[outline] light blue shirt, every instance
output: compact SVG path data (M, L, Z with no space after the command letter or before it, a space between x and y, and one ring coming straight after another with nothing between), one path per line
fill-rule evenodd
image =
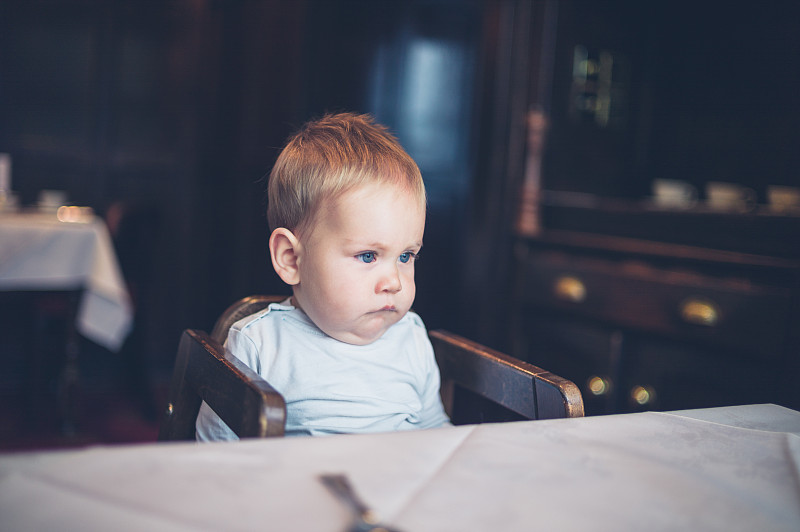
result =
M240 320L230 329L225 349L241 360L263 377L285 398L287 409L286 435L323 435L328 434L381 432L438 427L449 423L439 396L440 377L426 329L418 315L410 311L377 341L363 346L351 345L331 338L314 325L303 311L290 305L287 301ZM238 439L235 435L204 402L196 422L197 438L202 441Z

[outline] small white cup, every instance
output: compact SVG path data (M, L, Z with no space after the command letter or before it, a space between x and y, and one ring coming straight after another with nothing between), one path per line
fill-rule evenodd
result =
M787 186L769 185L767 188L767 197L770 209L777 212L800 211L800 188Z
M16 195L12 192L8 191L0 190L0 211L5 212L15 212L18 207L18 199Z
M757 194L753 189L732 183L727 182L711 181L706 184L706 193L707 203L709 207L715 210L745 212L751 210L756 206L757 200Z
M7 153L0 153L0 192L4 191L8 193L12 190L11 175L11 156Z
M658 206L669 208L684 209L693 207L697 202L697 189L689 183L684 181L667 179L655 179L652 184L653 197L655 202Z
M48 212L57 210L61 206L66 204L67 200L67 194L65 191L57 190L40 190L37 203L39 210Z

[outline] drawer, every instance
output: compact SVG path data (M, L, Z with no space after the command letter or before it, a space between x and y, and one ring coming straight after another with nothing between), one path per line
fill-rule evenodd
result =
M584 402L585 415L594 415L615 413L619 411L619 402L610 385L605 389L592 391L590 383L592 379L601 379L606 383L617 383L620 376L619 357L615 355L619 350L619 334L595 323L580 320L559 318L543 314L539 315L526 314L514 325L514 344L511 352L516 357L547 369L574 382L580 388Z
M704 408L734 404L755 403L797 404L795 379L784 378L781 364L765 364L763 359L744 356L732 356L727 350L703 348L693 343L659 339L651 335L630 334L624 335L611 329L573 318L555 318L544 313L526 315L515 327L516 344L513 354L571 380L581 388L586 415L594 415L651 410L672 410L690 408Z
M531 253L518 262L515 296L518 305L598 320L612 326L661 334L678 339L690 339L743 352L756 353L762 357L779 357L787 339L791 297L787 291L738 279L724 279L688 271L660 269L638 263L615 262L598 259L579 259L565 254Z
M760 360L744 357L726 357L719 353L683 343L655 342L645 339L634 340L635 352L628 357L623 379L625 400L630 411L651 409L666 410L715 407L734 404L771 403L785 404L785 388L781 386L780 366L776 364L765 364ZM643 398L637 395L637 391L644 390L646 394L642 403L638 406L635 400Z

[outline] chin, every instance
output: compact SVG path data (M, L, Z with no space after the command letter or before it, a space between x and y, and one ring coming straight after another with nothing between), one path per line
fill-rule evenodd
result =
M364 330L356 332L352 332L346 335L341 335L347 338L338 338L342 341L355 345L368 345L380 339L386 332L391 325L377 329Z
M376 336L356 335L354 334L331 336L335 339L344 343L355 345L363 346L368 345L378 340L383 334L383 332Z
M405 314L405 312L392 311L382 311L378 313L371 313L367 321L362 320L358 325L351 328L344 327L332 333L327 331L322 331L335 339L353 345L368 345L380 339L386 332L390 328L399 321Z

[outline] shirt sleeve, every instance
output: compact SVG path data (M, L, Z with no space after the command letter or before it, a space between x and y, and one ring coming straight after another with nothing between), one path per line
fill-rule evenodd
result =
M238 440L239 438L209 406L206 402L202 402L196 422L196 439L201 442Z

